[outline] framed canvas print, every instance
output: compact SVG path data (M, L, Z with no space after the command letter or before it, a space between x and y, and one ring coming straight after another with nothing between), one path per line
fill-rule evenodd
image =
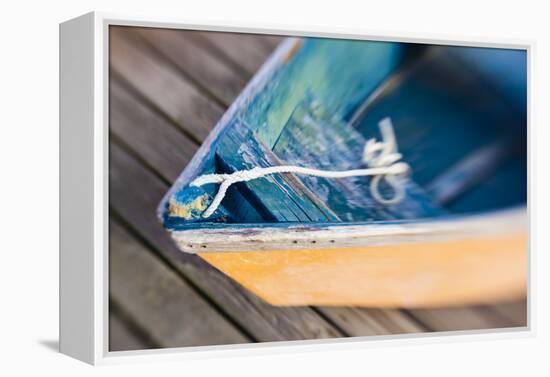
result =
M158 357L184 357L195 352L258 352L258 344L287 348L420 339L429 336L489 336L496 332L529 332L528 92L531 46L525 43L436 40L309 30L261 30L239 25L200 25L91 13L60 24L61 154L60 351L90 363Z

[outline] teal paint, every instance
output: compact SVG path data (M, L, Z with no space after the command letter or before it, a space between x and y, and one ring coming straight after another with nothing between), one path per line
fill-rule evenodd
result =
M204 220L202 216L213 200L212 196L201 187L190 186L178 191L171 196L168 202L167 215L172 220L178 221L182 220L187 221L199 221ZM221 205L208 219L209 222L223 221L224 222L231 220L233 216Z
M483 82L492 87L505 99L509 105L513 107L517 115L525 117L527 113L527 51L525 50L494 48L464 47L447 48L448 53L459 60L477 75Z
M442 220L471 213L526 205L526 119L524 111L526 76L521 53L511 52L501 53L486 49L435 46L429 48L411 44L306 38L297 50L290 40L277 52L237 99L159 207L159 214L167 229L274 227L314 227L413 222L436 217ZM340 170L359 167L364 141L372 137L379 138L377 123L387 115L392 118L400 151L414 171L405 183L407 196L402 203L389 207L373 202L369 192L369 177L335 180L289 175L275 175L232 186L218 211L209 219L202 218L199 211L192 211L190 220L168 214L170 199L187 206L203 194L210 201L219 186L213 184L191 189L188 184L197 176L209 173L229 173L258 166L273 166L287 163L330 170ZM434 201L425 188L436 182L454 185L464 184L469 170L459 171L450 179L437 181L439 177L467 156L476 156L477 151L494 144L513 149L514 153L497 153L498 158L487 165L482 159L471 165L486 178L465 190L457 190L461 196L442 206ZM508 77L503 84L498 82L500 76Z
M259 140L271 148L296 107L308 93L312 94L327 107L327 111L339 118L346 119L355 109L399 64L404 57L405 44L385 42L306 38L301 48L287 64L281 66L274 74L262 92L254 98L243 117L257 134Z
M324 221L328 219L327 215L320 210L311 202L298 193L299 189L281 175L274 175L244 183L237 184L237 187L248 201L254 205L263 216L278 221ZM250 169L256 166L266 167L276 164L271 152L259 142L253 132L249 131L242 139L235 134L228 134L220 144L216 154L219 166L222 167L222 172L228 173L236 171Z
M301 165L324 170L347 170L364 168L362 156L366 140L359 132L334 116L321 105L320 101L308 96L295 110L280 135L272 151L287 165ZM389 206L381 204L372 198L369 177L353 177L342 179L332 179L310 176L299 176L300 180L336 214L341 221L358 221L397 218L414 218L434 216L443 212L413 181L404 178L403 183L407 194L401 203ZM394 195L390 188L381 186L386 196ZM381 135L375 135L379 139Z

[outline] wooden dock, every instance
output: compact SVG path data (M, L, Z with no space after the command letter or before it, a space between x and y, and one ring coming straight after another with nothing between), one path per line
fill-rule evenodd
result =
M330 338L407 333L526 326L526 301L470 307L412 310L388 310L342 307L272 307L194 255L184 254L177 249L156 218L156 206L226 109L280 41L278 37L144 28L110 27L110 246L110 351L151 348Z

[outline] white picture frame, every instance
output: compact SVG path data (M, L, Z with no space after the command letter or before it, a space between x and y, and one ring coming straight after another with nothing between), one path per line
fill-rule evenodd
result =
M533 280L533 252L529 252L528 326L514 329L468 331L448 333L442 332L418 335L398 335L324 340L159 349L139 351L108 352L108 269L109 211L108 184L108 30L110 25L154 26L154 27L328 37L439 44L526 49L528 58L528 93L530 88L534 43L530 41L497 41L480 38L473 40L435 38L420 34L407 35L378 33L366 34L360 30L321 30L313 28L296 30L267 25L211 24L196 24L174 19L148 18L92 12L60 24L60 352L91 364L104 364L135 361L208 357L239 354L260 354L272 352L294 352L298 346L301 350L324 349L338 349L354 347L375 347L392 344L457 341L457 333L465 340L534 336L534 324L531 289ZM530 95L528 94L528 114L530 114ZM531 119L528 115L528 130Z

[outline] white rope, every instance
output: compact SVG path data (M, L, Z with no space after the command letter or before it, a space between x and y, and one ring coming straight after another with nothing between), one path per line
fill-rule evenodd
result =
M404 189L397 177L405 174L411 169L406 162L398 162L402 156L397 150L397 146L392 124L390 118L385 118L378 122L383 141L378 141L371 139L366 142L362 160L369 168L340 171L328 171L296 166L290 166L256 167L249 170L236 171L230 174L208 174L197 177L190 186L201 186L212 183L221 183L220 187L212 202L202 216L207 219L214 213L221 203L231 185L235 183L253 180L273 174L290 173L328 178L344 178L358 176L374 176L370 184L371 195L379 203L387 205L399 203L405 196ZM379 191L379 184L382 177L394 189L394 196L390 198L384 198Z

